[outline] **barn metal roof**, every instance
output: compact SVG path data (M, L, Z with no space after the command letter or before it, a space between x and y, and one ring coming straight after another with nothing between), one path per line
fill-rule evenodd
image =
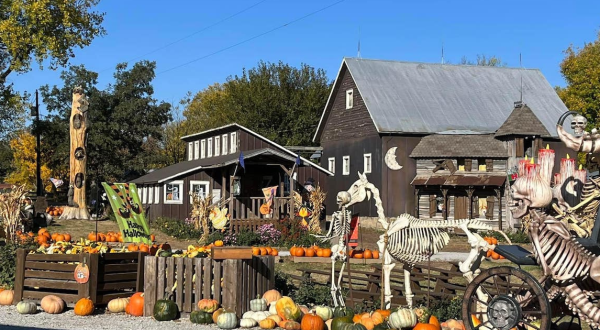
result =
M568 110L549 83L538 69L530 69L407 62L353 58L343 58L342 67L346 65L354 80L375 125L380 133L434 133L452 130L466 130L484 133L493 133L504 123L514 108L514 102L520 101L521 77L523 88L523 102L529 106L550 134L556 138L556 122L560 115ZM324 125L321 121L315 138L319 136Z
M487 186L503 186L506 179L506 175L491 175L483 174L465 175L456 174L452 175L433 175L429 176L425 175L417 175L410 184L414 186Z

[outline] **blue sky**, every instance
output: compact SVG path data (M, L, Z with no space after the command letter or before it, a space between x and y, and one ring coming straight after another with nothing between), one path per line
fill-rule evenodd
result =
M334 80L343 56L357 56L357 44L360 28L362 57L366 58L440 63L442 42L446 60L456 63L464 56L474 60L478 54L497 55L510 66L519 67L519 53L523 53L523 67L540 69L552 85L565 85L558 67L564 56L563 51L571 44L578 46L596 39L600 24L600 2L596 0L572 1L545 0L461 1L346 0L316 14L246 43L174 70L163 72L179 65L223 49L335 3L340 0L252 0L186 1L130 0L102 0L98 9L106 13L104 25L108 35L94 40L91 46L77 51L72 64L84 64L87 68L100 73L100 85L105 86L111 82L116 63L146 59L156 61L158 74L154 83L156 99L176 103L189 91L196 92L216 82L223 82L227 76L241 73L243 67L252 68L260 60L275 62L280 60L296 66L303 63L326 70L329 77ZM28 73L9 77L18 89L32 92L42 84L60 84L59 71L36 69ZM257 6L225 22L142 58L137 58L202 29L259 2Z

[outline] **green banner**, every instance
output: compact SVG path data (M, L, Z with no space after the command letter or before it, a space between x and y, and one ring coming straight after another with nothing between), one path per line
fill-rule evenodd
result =
M142 242L147 244L151 244L149 228L144 215L144 209L139 197L137 189L135 184L119 183L108 184L104 182L102 184L106 192L112 208L117 220L124 242Z

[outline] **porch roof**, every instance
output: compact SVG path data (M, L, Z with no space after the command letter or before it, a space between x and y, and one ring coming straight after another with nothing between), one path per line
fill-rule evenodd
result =
M226 155L189 161L185 161L163 168L155 170L130 182L137 184L147 184L162 183L185 175L199 170L224 167L235 164L239 161L240 152ZM287 154L271 148L264 148L251 150L244 152L244 160L246 161L253 158L257 158L261 156L267 156L274 157L287 163L295 163L295 158ZM314 166L314 164L301 158L300 166Z
M456 174L452 175L418 175L412 180L411 185L416 186L503 186L506 179L506 175L492 175L488 174L474 175L465 175Z

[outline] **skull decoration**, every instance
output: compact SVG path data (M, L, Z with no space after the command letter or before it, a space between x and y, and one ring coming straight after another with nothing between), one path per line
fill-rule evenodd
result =
M581 115L577 114L579 115L574 116L571 122L571 127L574 131L575 136L579 136L578 137L583 135L587 124L587 119Z

